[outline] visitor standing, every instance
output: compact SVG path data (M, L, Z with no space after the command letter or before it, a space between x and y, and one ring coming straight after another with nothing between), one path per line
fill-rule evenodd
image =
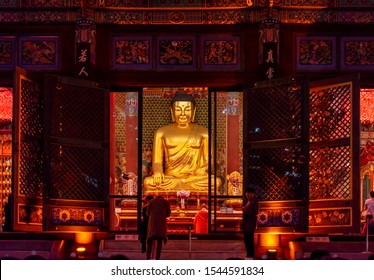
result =
M258 206L258 202L255 196L255 192L254 188L247 188L245 191L246 200L247 200L243 208L243 218L241 226L244 236L244 242L247 254L245 259L254 259L255 252L254 233L256 229L257 223Z
M366 198L364 205L364 210L366 210L366 213L367 219L370 219L374 217L374 191L370 191L369 196L371 197L367 199Z
M147 259L160 259L162 248L162 242L166 243L167 237L167 217L171 215L170 203L161 196L158 196L149 202L147 210L147 214L149 219L148 225L147 246Z
M362 232L362 234L373 234L374 232L374 191L370 191L369 196L371 197L367 199L366 199L364 204L365 218L365 223Z
M147 214L147 210L149 202L155 197L152 195L147 195L145 199L145 204L142 209L142 221L140 225L140 241L142 246L141 247L141 252L144 253L146 252L146 248L148 229L148 222L149 220Z
M207 234L208 232L208 225L209 227L208 220L208 207L205 203L203 204L202 204L200 209L196 214L194 218L194 223L193 228L195 233L198 234Z

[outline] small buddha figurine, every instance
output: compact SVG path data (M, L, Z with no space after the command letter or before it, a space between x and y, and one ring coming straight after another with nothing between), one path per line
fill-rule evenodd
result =
M200 125L195 124L194 120L196 108L196 102L192 95L176 93L171 102L172 124L160 128L155 132L153 145L152 160L153 176L144 178L144 192L166 192L184 190L200 193L202 192L207 193L208 187L208 156L209 158L208 146L209 140L208 129ZM217 177L217 185L220 185L220 181ZM214 181L214 175L210 178Z

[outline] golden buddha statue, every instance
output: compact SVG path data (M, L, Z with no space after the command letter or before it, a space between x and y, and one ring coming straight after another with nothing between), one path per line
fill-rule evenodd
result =
M208 148L209 138L208 129L200 125L194 124L194 119L196 108L195 100L192 95L176 93L171 102L172 124L159 128L154 135L152 159L153 176L144 178L144 193L149 193L160 192L164 193L183 190L200 193L202 192L207 193L208 187L208 159L209 155ZM220 180L217 178L217 184L220 185ZM215 177L211 175L211 180Z

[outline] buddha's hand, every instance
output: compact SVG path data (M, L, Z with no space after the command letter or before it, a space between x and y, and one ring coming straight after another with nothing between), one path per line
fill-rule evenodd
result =
M195 171L195 175L207 175L207 169L205 168L200 168Z
M161 185L161 184L164 180L164 174L161 172L155 172L153 176L153 180L155 185L157 186Z

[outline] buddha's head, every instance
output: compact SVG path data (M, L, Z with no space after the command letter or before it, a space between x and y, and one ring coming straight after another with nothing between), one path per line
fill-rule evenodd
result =
M176 93L173 98L171 102L172 121L175 122L180 125L186 125L191 122L194 122L195 118L196 106L195 107L196 102L193 96L191 95L180 93Z

